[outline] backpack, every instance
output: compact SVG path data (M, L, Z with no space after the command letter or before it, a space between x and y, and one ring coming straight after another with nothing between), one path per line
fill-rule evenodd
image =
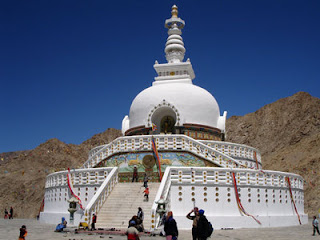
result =
M211 222L208 221L207 228L207 237L210 237L212 234L214 230L214 228L212 226Z

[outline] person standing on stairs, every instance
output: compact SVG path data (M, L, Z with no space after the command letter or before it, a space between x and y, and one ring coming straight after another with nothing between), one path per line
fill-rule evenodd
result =
M136 166L134 166L132 180L133 183L135 181L138 182L138 170Z
M140 219L141 223L142 223L144 219L144 215L143 211L141 207L138 208L137 217Z
M144 193L145 201L148 201L149 199L149 188L147 188L149 187L145 188Z
M144 185L143 185L146 189L148 186L148 182L149 178L146 172L144 175Z
M144 219L144 215L143 211L141 207L138 208L137 217L140 222L140 225L141 229L139 230L138 228L139 232L140 230L143 231L144 231L143 221Z

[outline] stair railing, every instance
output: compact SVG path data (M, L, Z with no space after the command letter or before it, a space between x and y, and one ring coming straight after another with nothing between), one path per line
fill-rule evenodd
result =
M87 222L89 226L91 221L92 217L92 214L95 213L97 214L105 202L107 198L110 194L114 187L118 182L118 167L114 167L108 175L97 191L86 207L84 211L84 215L83 217L85 222Z
M224 153L218 150L188 136L184 135L154 135L155 140L159 151L164 150L174 150L191 152L196 155L200 157L204 158L208 161L213 163L218 166L224 167L239 168L245 168L240 162ZM130 136L120 137L116 139L109 144L105 145L92 155L89 158L83 165L84 168L88 168L93 167L103 160L117 153L125 152L142 151L152 151L151 140L152 136L148 135L141 136Z
M162 199L163 200L166 202L167 202L166 209L170 209L170 206L167 204L170 204L169 195L171 185L171 181L170 176L171 167L167 167L164 174L160 185L154 201L152 206L151 213L151 228L150 230L151 232L158 228L161 222L160 215L157 211L158 209L158 204L157 202Z

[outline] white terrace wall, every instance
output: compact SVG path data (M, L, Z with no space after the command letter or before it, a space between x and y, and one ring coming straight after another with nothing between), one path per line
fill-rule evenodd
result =
M297 225L299 224L298 217L294 209L285 177L289 177L291 182L292 192L295 203L302 222L307 223L307 216L304 212L304 203L303 180L299 175L273 171L264 171L237 169L217 168L177 168L171 167L169 177L171 182L171 186L167 200L170 200L170 208L172 211L180 229L191 229L192 222L185 217L188 212L195 206L205 210L205 214L212 223L215 228L270 227ZM246 212L256 217L262 224L260 225L251 217L243 215L238 209L232 177L232 172L236 173L236 179L241 202Z
M47 176L45 187L44 206L44 211L40 213L40 221L47 223L57 223L61 222L61 218L64 217L68 220L71 214L68 212L69 204L67 201L72 197L67 184L67 171L60 171ZM113 168L90 168L88 169L81 169L71 170L71 180L73 184L75 194L80 198L84 209L96 193L99 188ZM78 206L78 210L75 214L74 222L79 222L84 212Z

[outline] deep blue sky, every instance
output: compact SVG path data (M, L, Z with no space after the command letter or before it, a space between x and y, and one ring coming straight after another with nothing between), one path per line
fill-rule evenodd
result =
M67 143L77 144L110 127L120 129L123 117L128 114L132 100L142 90L150 86L156 74L153 68L154 61L165 62L164 49L167 33L164 24L165 19L170 18L171 6L175 3L179 8L179 16L187 22L182 35L186 49L186 58L190 58L196 74L195 84L204 88L213 94L219 103L221 113L228 110L228 117L235 115L243 115L257 110L267 104L300 91L305 91L316 97L320 97L320 1L268 0L234 0L134 1L130 0L118 1L71 1L67 0L19 1L0 1L0 79L1 83L0 104L1 115L0 126L0 152L32 149L48 139L55 137Z

